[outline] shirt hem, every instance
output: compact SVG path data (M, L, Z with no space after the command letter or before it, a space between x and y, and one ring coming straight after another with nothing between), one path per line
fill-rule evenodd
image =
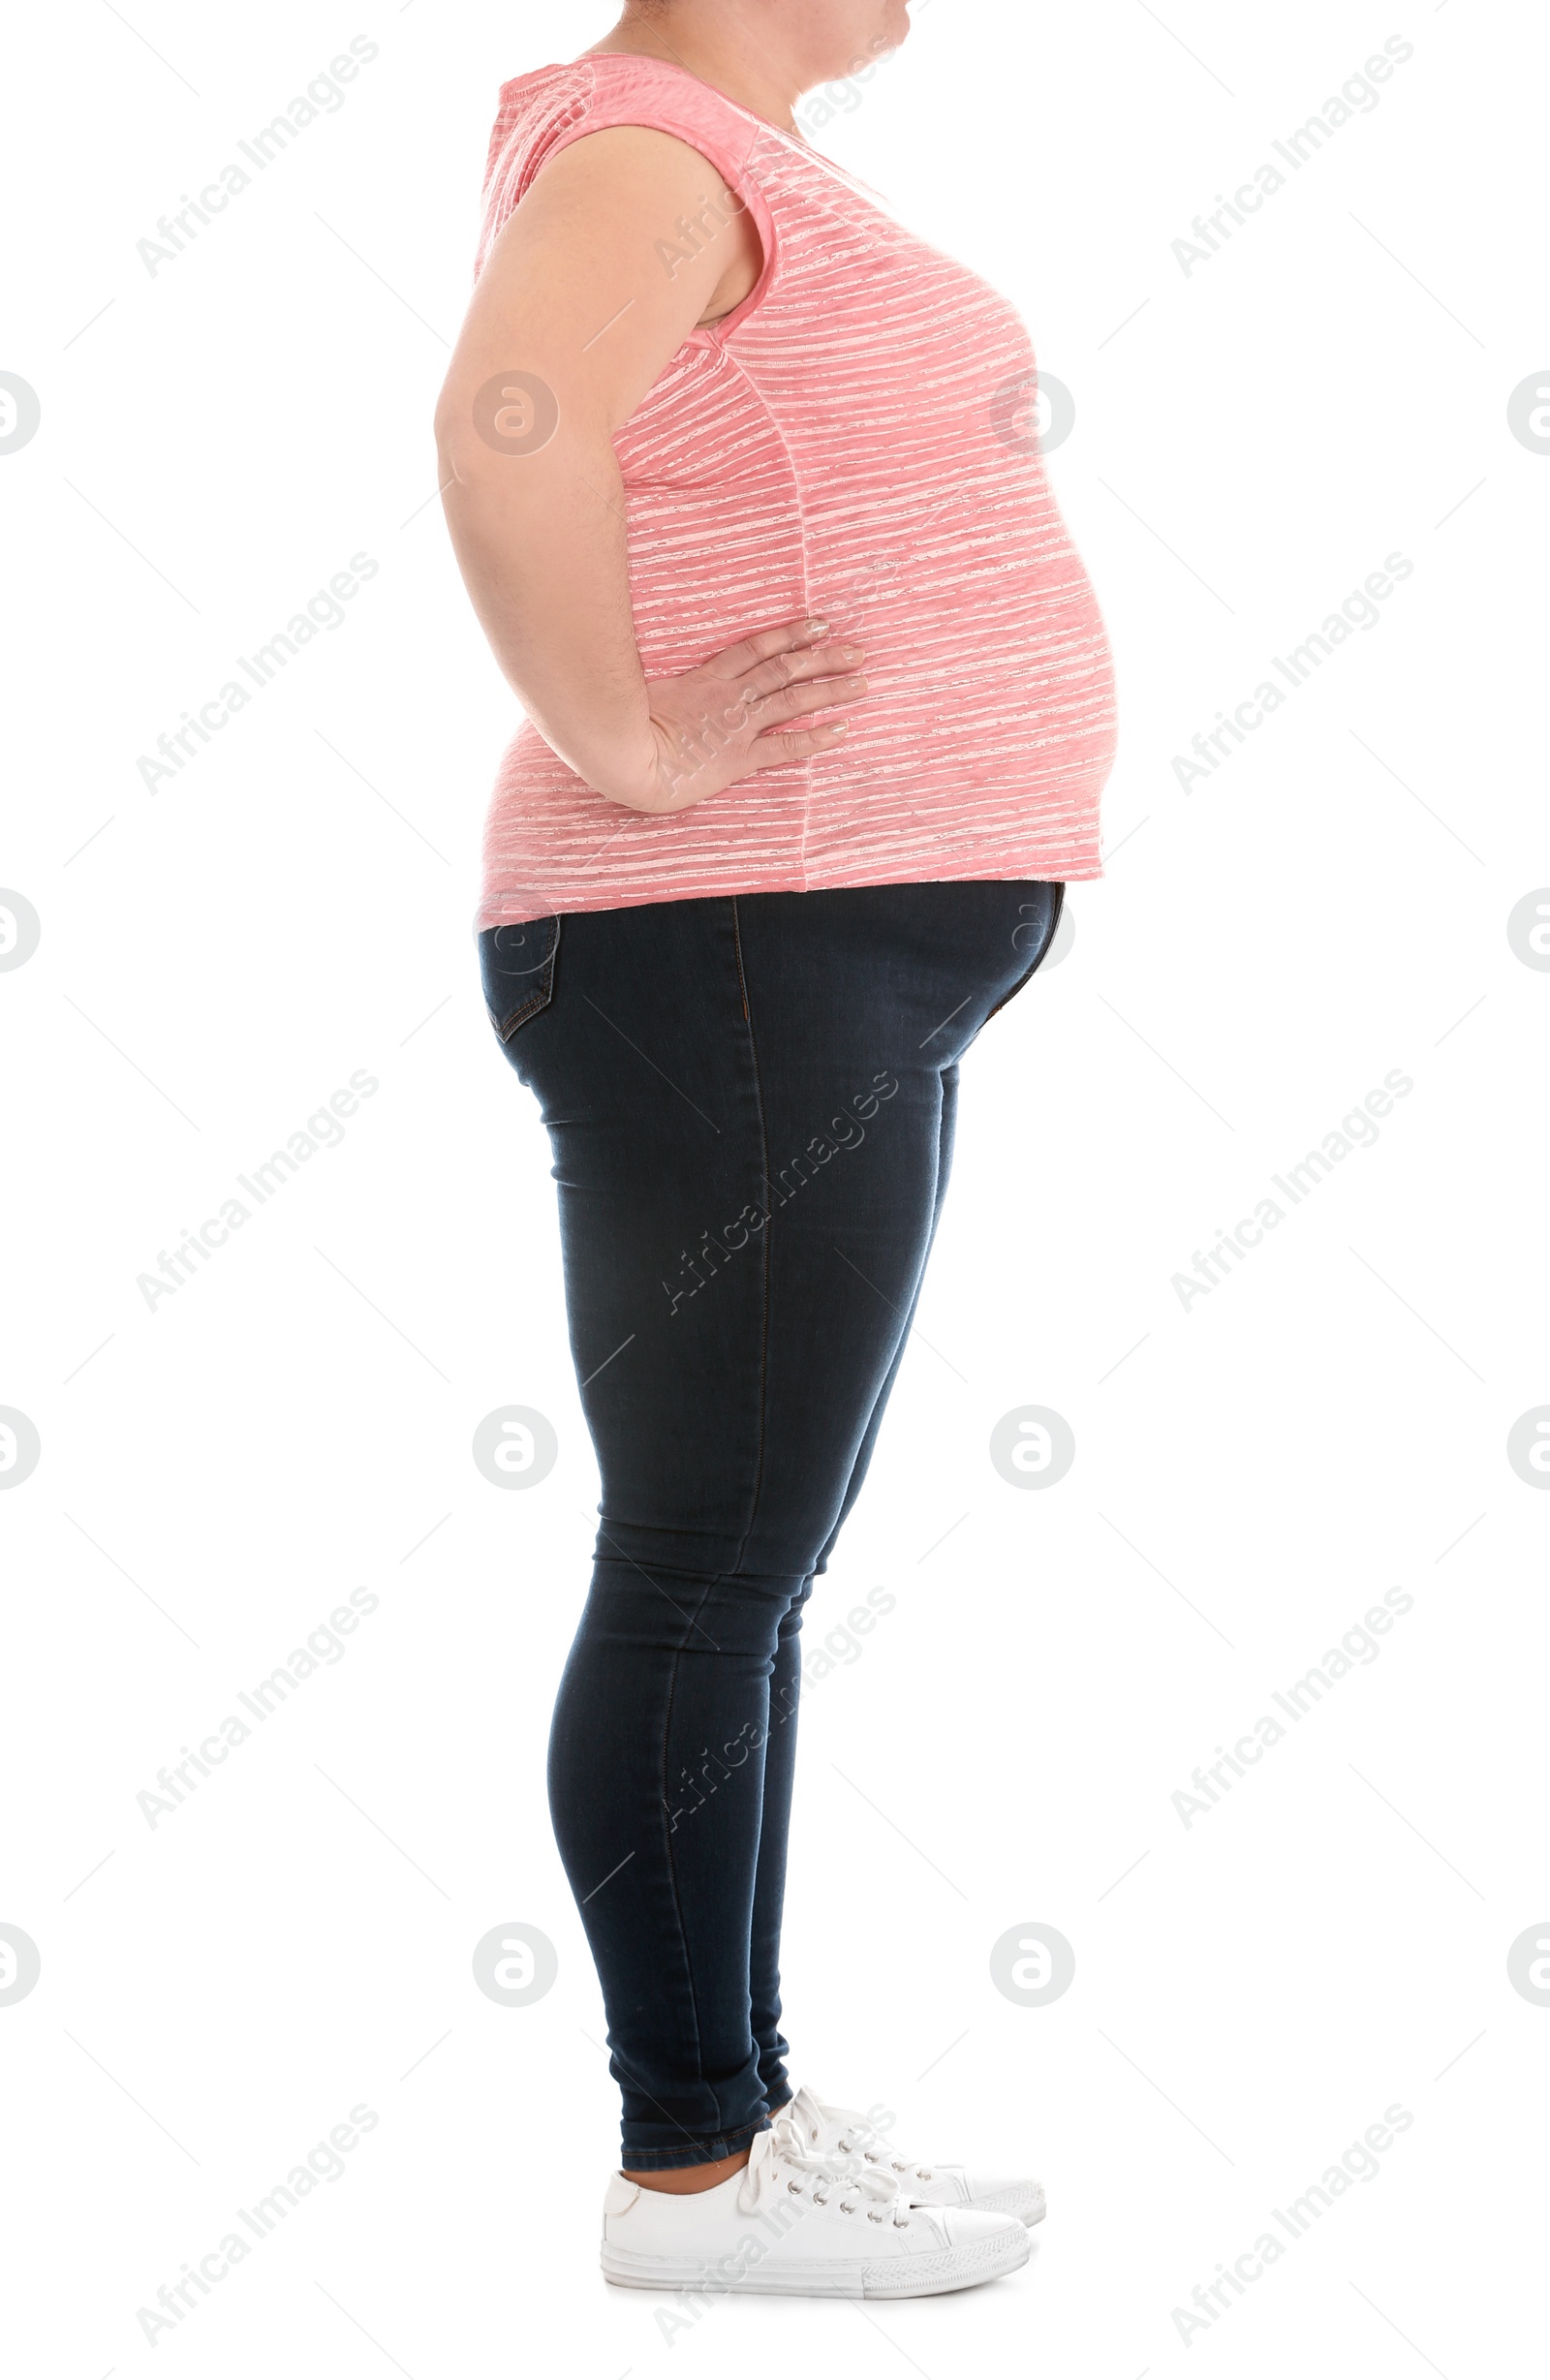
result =
M754 882L715 886L700 892L665 890L648 887L625 891L614 889L592 898L576 898L556 909L540 908L517 893L502 899L486 896L476 914L475 935L496 927L530 922L542 916L586 913L697 900L746 898L772 892L805 893L911 883L995 881L1086 882L1102 881L1105 873L1100 853L1087 852L1056 862L1028 853L1025 864L973 865L957 869L908 867L844 874L816 881L811 873L788 872Z

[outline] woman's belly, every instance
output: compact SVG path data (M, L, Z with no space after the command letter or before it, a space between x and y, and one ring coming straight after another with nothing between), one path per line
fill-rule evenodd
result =
M851 707L848 743L808 761L759 771L691 811L664 820L625 812L594 792L526 726L509 747L486 825L486 898L480 922L737 889L793 889L828 883L997 876L1097 876L1099 798L1116 745L1111 654L1096 596L1036 459L998 451L969 455L946 490L912 488L907 474L887 485L825 489L822 504L803 501L787 458L724 485L627 484L630 577L636 639L648 677L678 675L760 627L811 615L866 648L869 696Z

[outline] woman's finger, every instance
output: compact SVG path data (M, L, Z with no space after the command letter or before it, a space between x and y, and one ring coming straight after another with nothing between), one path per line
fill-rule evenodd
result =
M837 677L854 669L865 658L862 646L852 643L826 643L770 657L744 673L737 682L738 695L750 699L777 692L793 683L826 676Z
M810 617L751 634L714 656L704 666L718 676L741 676L757 665L784 653L793 653L822 642L828 633L828 623L821 617Z
M832 725L760 736L750 746L750 758L757 769L768 768L815 756L843 743L848 733L848 722L839 722Z
M864 675L856 674L790 684L753 701L748 706L750 720L759 730L765 722L773 722L837 707L862 697L868 693L868 682Z

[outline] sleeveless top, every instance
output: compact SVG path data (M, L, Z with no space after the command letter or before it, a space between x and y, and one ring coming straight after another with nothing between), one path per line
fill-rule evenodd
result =
M1050 492L1029 422L1034 353L1016 309L978 277L900 226L877 196L824 157L666 61L607 53L524 75L503 86L489 151L477 278L496 235L545 162L593 131L625 124L671 133L706 158L705 198L728 211L721 182L751 210L765 259L760 283L728 316L690 334L613 442L623 479L635 633L647 678L680 674L757 629L818 615L835 639L862 643L871 694L852 706L846 745L753 774L690 810L661 819L631 811L596 792L525 723L506 752L486 822L480 929L548 914L730 893L971 879L1083 880L1100 876L1099 802L1116 744L1111 658L1096 598Z

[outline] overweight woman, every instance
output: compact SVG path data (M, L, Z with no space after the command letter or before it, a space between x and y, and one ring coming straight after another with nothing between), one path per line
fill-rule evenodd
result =
M489 150L476 288L437 416L447 517L474 607L524 713L488 812L479 945L489 1019L517 1076L538 1097L554 1153L571 1345L603 1483L591 1589L559 1691L548 1762L552 1822L600 1977L623 2115L623 2156L604 2192L602 2267L619 2284L902 2297L975 2286L1024 2263L1041 2190L912 2156L788 2073L778 1966L804 1608L861 1486L906 1342L946 1185L961 1055L1048 951L1067 882L1099 876L1099 798L1114 750L1110 655L1094 595L1048 491L1031 424L1033 351L1015 309L969 270L904 230L883 200L807 143L793 114L803 92L874 67L909 34L905 0L636 0L605 41L505 85Z

